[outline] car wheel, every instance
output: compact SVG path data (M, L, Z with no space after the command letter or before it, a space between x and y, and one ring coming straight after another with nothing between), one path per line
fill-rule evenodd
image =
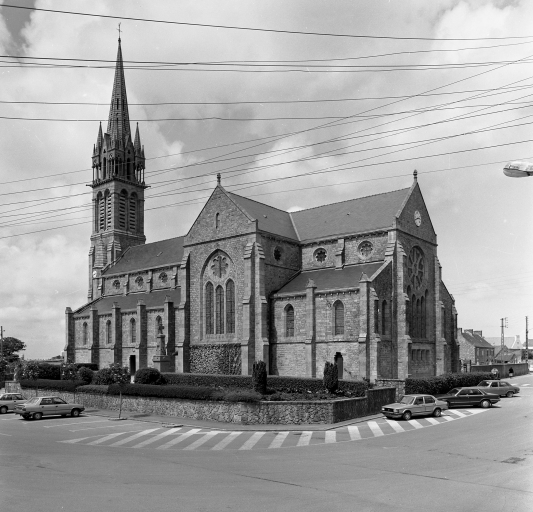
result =
M483 408L489 408L491 404L489 400L483 400L480 402L480 406Z
M506 395L508 398L512 398L514 394L512 391L508 391L506 394Z
M71 416L74 417L78 417L80 414L80 410L78 409L73 409L71 412Z
M433 416L438 417L440 417L442 413L442 412L440 408L436 408L433 412Z
M4 406L0 407L0 414L6 414L8 410L7 406Z
M413 414L409 411L405 411L402 416L402 419L406 421L409 421L411 419L412 415Z
M42 413L38 412L36 413L34 413L32 417L33 417L34 420L38 420L42 419L43 415Z
M22 416L22 417L24 420L28 420L29 419L29 415L25 414L23 415Z

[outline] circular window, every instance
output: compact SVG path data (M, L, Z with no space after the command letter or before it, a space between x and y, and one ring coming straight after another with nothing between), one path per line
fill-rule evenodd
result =
M161 283L166 283L168 281L168 277L166 273L164 272L162 272L159 276L159 281L163 282Z
M326 261L327 255L327 251L321 247L314 252L314 257L317 262L322 263Z
M273 254L275 260L279 262L280 261L281 261L283 253L282 248L278 246L277 245L274 249Z
M373 246L371 242L367 241L364 241L359 245L358 250L360 255L365 259L370 257L373 251Z
M138 288L139 288L143 287L144 281L142 277L140 276L138 276L135 280L135 282Z
M113 285L114 288L118 290L120 287L120 281L118 280L114 280Z
M415 288L419 288L424 280L426 275L426 267L424 255L422 251L419 247L416 246L411 249L408 260L408 274L410 282L414 285Z

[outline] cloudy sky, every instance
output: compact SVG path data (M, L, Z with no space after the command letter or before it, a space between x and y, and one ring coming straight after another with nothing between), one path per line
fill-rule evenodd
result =
M64 347L64 307L78 308L86 301L90 219L91 156L100 121L107 122L120 17L131 125L138 121L147 159L146 241L150 242L186 234L216 182L217 171L229 190L285 210L308 207L409 187L414 169L419 171L419 182L437 234L444 281L455 298L461 327L480 329L487 336L499 336L500 317L508 317L507 335L525 336L525 315L533 319L532 217L533 179L510 179L501 172L506 161L533 159L533 33L527 20L533 20L533 1L457 0L442 1L331 0L133 1L0 0L0 322L6 334L27 342L26 358L46 358L59 355ZM98 15L90 16L9 8L1 3ZM271 31L230 29L226 26L267 29Z

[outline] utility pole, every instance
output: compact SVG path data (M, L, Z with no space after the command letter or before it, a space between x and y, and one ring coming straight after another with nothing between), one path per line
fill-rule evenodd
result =
M3 326L0 326L0 359L2 359L4 358L3 347ZM526 338L527 340L527 336L526 334Z
M528 338L528 318L527 316L525 317L526 321L526 329L525 333L526 337L526 362L528 365L529 368L529 357Z
M508 319L506 316L505 318L501 318L501 342L500 359L500 363L503 363L503 359L504 341L504 329L508 327Z

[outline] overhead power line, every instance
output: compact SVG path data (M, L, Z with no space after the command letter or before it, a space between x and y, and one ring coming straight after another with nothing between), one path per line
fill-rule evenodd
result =
M422 41L478 41L501 40L516 40L529 39L533 38L531 35L519 36L486 37L468 38L448 38L418 37L410 36L406 37L396 36L330 33L276 29L264 28L227 25L184 22L156 19L109 15L50 9L31 7L19 6L7 4L0 4L0 7L20 9L70 15L111 19L134 21L172 25L198 27L257 32L312 36L331 37L338 37L362 39L406 40L411 41L415 40Z

